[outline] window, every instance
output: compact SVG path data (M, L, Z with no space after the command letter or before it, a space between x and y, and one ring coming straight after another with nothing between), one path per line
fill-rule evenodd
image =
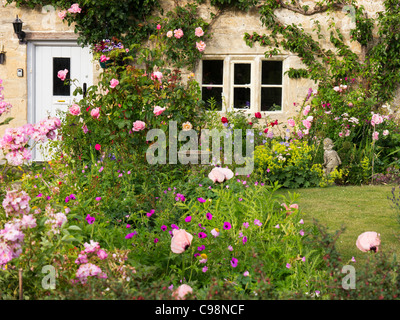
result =
M250 112L256 112L261 111L265 112L282 111L283 81L283 62L275 60L265 60L258 56L228 56L223 58L219 57L208 57L202 61L201 69L201 73L202 100L204 100L208 109L213 105L216 110L223 111L234 109L239 110L247 110ZM212 98L213 104L209 103Z
M64 84L64 81L60 80L57 76L59 70L62 70L67 69L68 71L67 76L65 80L71 79L70 78L70 74L71 70L70 65L70 58L60 58L56 57L54 58L53 59L53 95L56 96L70 96L70 86Z

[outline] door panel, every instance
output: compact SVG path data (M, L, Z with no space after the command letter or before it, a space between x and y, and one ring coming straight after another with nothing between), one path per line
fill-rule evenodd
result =
M71 104L82 99L82 95L73 96L73 93L77 86L82 87L85 82L89 88L93 83L93 69L92 56L88 47L82 48L76 45L36 45L34 51L34 57L33 61L34 65L33 88L33 93L34 97L32 122L37 123L48 117L59 116L58 110L66 111ZM68 91L62 87L63 83L58 77L54 76L60 70L64 70L64 67L69 65L67 77L73 80ZM33 150L33 161L40 161L47 160L46 151L41 151L39 147Z

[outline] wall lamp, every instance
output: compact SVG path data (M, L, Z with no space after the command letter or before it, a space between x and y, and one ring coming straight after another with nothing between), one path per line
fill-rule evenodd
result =
M13 23L14 30L15 34L17 34L19 41L20 44L24 44L26 43L25 38L26 35L24 31L22 31L22 27L23 23L19 18L17 14L16 18Z
M4 64L5 60L5 56L6 52L4 51L4 47L3 43L1 43L0 52L0 64Z

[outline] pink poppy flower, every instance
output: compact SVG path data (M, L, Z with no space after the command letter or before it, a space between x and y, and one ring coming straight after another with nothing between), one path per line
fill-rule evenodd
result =
M226 168L214 167L208 176L215 184L215 182L219 182L221 183L232 178L234 175L232 171L230 169Z
M66 78L68 71L69 70L65 69L63 70L59 70L57 76L61 81L64 81Z
M112 79L110 82L110 86L111 88L115 88L119 83L120 82L116 79Z
M193 289L188 285L187 284L183 284L177 288L173 293L172 295L175 299L180 300L184 300L186 295L189 294L193 293Z
M188 249L191 244L193 237L192 235L187 232L183 229L173 229L172 234L173 236L171 240L171 248L172 252L179 254L182 253Z
M138 120L134 122L133 125L132 131L138 132L139 131L144 130L146 125L143 121Z
M372 251L374 252L378 252L381 242L380 238L380 234L370 231L369 232L365 232L359 235L358 240L357 238L356 244L357 248L364 252Z

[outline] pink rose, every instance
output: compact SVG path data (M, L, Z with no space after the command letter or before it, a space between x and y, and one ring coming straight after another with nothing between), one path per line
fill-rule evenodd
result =
M166 36L169 38L171 38L173 35L173 30L172 32L171 30L167 32Z
M311 122L306 119L302 121L303 125L308 129L312 128L311 127Z
M119 83L120 82L116 79L112 79L110 82L110 86L111 88L115 88Z
M371 121L371 123L374 127L376 125L374 124L379 124L383 122L383 117L378 114L373 114Z
M69 70L66 69L58 71L57 77L63 81L65 80L67 75L68 71Z
M197 48L199 52L203 52L205 50L206 46L206 44L202 41L198 42L196 42L196 48Z
M109 60L111 58L104 56L106 55L101 55L100 60L100 62L105 62Z
M67 11L66 10L62 10L64 11L60 11L58 14L58 17L63 20L66 16L67 15Z
M151 75L151 79L153 80L157 80L161 83L162 80L161 80L163 76L161 72L157 71L153 72Z
M80 116L81 111L79 105L75 104L73 104L69 109L69 113L72 115L78 116L79 114Z
M91 110L91 116L94 118L98 119L100 115L100 110L99 108L95 108Z
M70 8L69 7L68 12L73 13L79 13L81 12L81 8L79 8L79 4L77 3L73 4L72 4Z
M165 107L163 108L159 106L155 106L153 112L156 116L158 116L162 114L165 110L166 109Z
M296 126L295 125L295 120L293 119L288 119L288 125L292 127Z
M364 252L372 251L377 252L378 252L380 244L381 244L380 235L375 232L374 232L368 231L370 232L365 232L360 235L359 236L356 242L356 244L357 248Z
M183 284L177 288L173 293L173 297L178 300L183 299L184 301L186 295L193 292L193 290L190 286L186 284Z
M142 121L138 120L133 123L133 127L132 130L137 132L145 129L146 124Z
M180 39L184 34L182 30L180 29L176 29L175 28L174 33L175 38Z
M198 37L200 37L204 35L204 32L201 27L197 27L195 30L195 35Z
M303 113L303 115L306 116L307 116L307 115L310 111L311 108L310 105L308 105L304 108Z
M183 229L174 229L172 232L173 236L171 239L171 251L178 254L182 253L188 249L191 244L193 237L192 235L187 232Z

